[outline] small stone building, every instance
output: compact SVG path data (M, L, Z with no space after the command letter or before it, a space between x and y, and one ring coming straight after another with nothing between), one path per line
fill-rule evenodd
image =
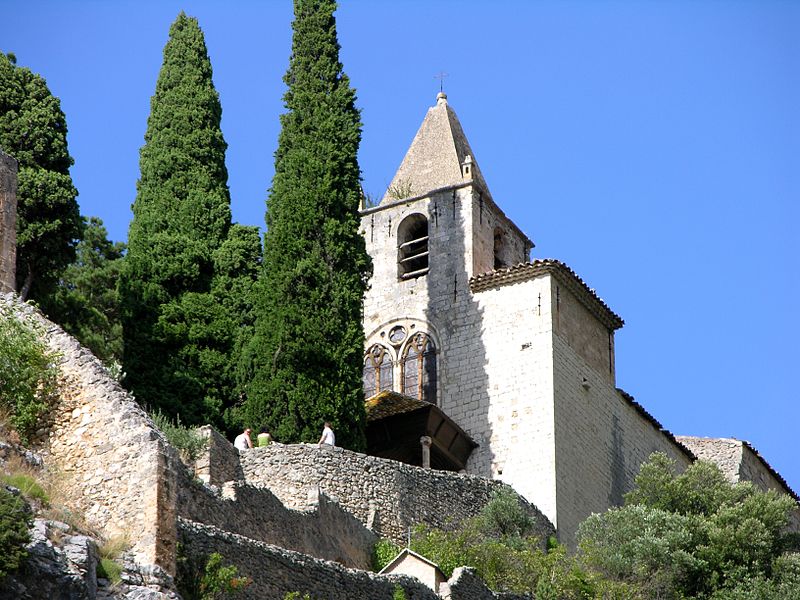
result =
M590 514L621 503L642 463L655 451L664 452L685 467L695 456L683 446L629 395L615 386L615 333L624 322L569 266L556 259L530 258L534 243L508 218L492 195L458 119L444 93L438 93L380 204L361 210L361 229L375 268L364 304L365 351L363 376L366 398L389 391L435 405L475 444L465 464L465 472L507 482L534 504L556 525L562 541L572 546L577 525ZM414 444L429 433L406 436Z
M423 556L407 548L405 548L388 564L378 573L383 574L399 574L408 575L416 578L437 593L441 584L448 580L437 564L434 563Z

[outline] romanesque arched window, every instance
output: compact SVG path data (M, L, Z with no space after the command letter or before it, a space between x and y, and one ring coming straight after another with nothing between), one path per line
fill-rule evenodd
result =
M402 363L403 379L403 393L408 396L436 404L437 371L436 366L436 350L432 339L424 333L416 333L409 341L404 350Z
M391 390L393 386L393 362L387 349L379 344L374 344L367 352L365 357L363 375L363 382L365 397L369 398L378 393L385 390Z
M429 268L428 245L429 235L427 218L418 212L405 218L398 227L398 278L403 279L409 279L421 276L427 273Z

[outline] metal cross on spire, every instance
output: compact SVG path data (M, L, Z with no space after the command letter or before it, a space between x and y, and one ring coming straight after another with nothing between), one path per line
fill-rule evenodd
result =
M440 92L443 92L443 83L444 79L448 76L448 74L442 71L433 77L440 80Z

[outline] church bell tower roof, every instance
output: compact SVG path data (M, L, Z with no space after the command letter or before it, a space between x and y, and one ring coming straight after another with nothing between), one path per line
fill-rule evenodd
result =
M473 182L485 193L489 192L457 116L447 101L447 95L443 92L438 92L436 105L429 109L404 158L381 201L381 205L406 198L420 196L432 191L457 185Z

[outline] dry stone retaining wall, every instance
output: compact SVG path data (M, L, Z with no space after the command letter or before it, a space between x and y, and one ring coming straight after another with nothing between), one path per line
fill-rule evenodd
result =
M87 522L107 536L125 535L131 540L135 559L144 564L154 564L174 573L176 529L175 522L175 471L181 467L177 455L138 404L107 372L100 361L58 326L46 320L39 311L21 301L12 294L0 294L0 301L11 307L22 320L37 323L46 330L45 340L49 348L59 354L60 399L51 412L49 423L36 433L37 441L43 444L45 462L61 471L65 495L75 504L71 508L83 515Z
M283 600L288 592L308 593L315 600L393 600L395 586L401 586L408 600L439 600L443 597L452 600L487 600L520 598L515 596L493 594L470 570L457 569L449 583L447 595L439 596L415 578L401 575L379 575L371 572L349 569L337 563L318 559L217 529L213 527L179 519L179 534L183 549L190 558L201 559L216 551L223 556L225 564L236 564L240 576L249 577L252 581L246 592L247 596L261 600Z
M279 499L267 489L254 487L241 482L229 482L220 491L190 479L186 473L179 478L177 514L184 519L202 523L256 540L343 564L354 568L367 569L371 567L372 548L377 539L364 525L327 498L316 493L308 510L288 510Z
M287 445L273 444L266 447L243 451L240 458L245 479L249 484L267 487L288 506L303 508L307 505L308 492L317 487L380 536L403 544L409 527L422 523L441 528L451 528L466 518L476 515L491 498L494 491L504 487L501 483L474 476L420 468L390 460L365 455L343 449L309 444ZM543 541L554 532L554 528L538 509L520 497L522 504L534 519L536 533Z

